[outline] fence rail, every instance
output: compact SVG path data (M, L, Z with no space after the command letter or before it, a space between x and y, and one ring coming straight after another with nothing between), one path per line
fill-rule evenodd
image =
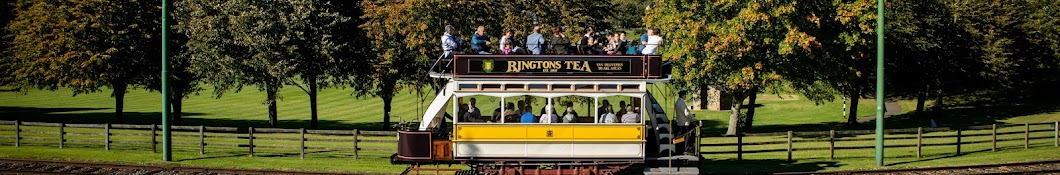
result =
M918 158L922 157L922 147L955 146L955 154L960 155L962 145L991 143L991 151L997 151L997 143L1004 142L1023 141L1022 146L1026 149L1031 147L1030 141L1052 139L1054 146L1060 147L1060 121L1057 122L1014 124L998 124L966 127L962 128L921 128L887 129L884 133L891 134L917 134L913 136L885 136L884 141L916 141L916 143L893 144L885 145L884 148L916 148L916 154ZM876 138L837 138L837 135L855 135L872 134L875 130L851 130L843 131L831 130L825 131L793 132L794 131L766 133L751 133L733 136L715 135L700 135L701 140L705 138L735 137L736 142L714 143L704 143L699 145L701 149L709 147L735 147L735 151L728 150L714 151L700 151L705 155L735 154L738 159L743 159L744 154L759 153L770 153L785 152L789 161L793 159L793 153L797 151L815 151L828 150L829 159L835 159L835 150L875 149L875 145L851 145L850 142L857 142L872 141ZM822 143L827 142L828 146L804 147L794 147L794 143ZM785 148L765 148L750 150L745 149L746 146L762 146L787 147ZM749 137L765 138L765 141L743 142ZM800 140L794 140L795 136L805 137L826 136L828 138L811 138ZM925 136L925 132L954 132L937 135ZM1022 130L998 132L998 128L1007 129L1017 128ZM1032 136L1030 135L1045 132L1051 133L1051 136ZM990 131L990 133L964 134L970 131ZM1032 126L1052 126L1047 129L1031 129ZM1010 138L998 138L998 136L1015 136L1017 135L1023 136ZM836 146L837 143L847 143L846 146ZM980 138L976 140L961 140L969 138ZM779 136L786 137L781 140L775 139ZM931 140L933 143L924 143L925 140ZM990 137L983 140L982 137Z
M247 128L225 127L195 126L170 126L174 133L170 135L175 138L181 138L180 142L175 140L172 145L197 147L200 154L206 154L207 148L246 148L249 156L254 156L256 148L291 150L296 150L302 159L307 154L306 150L321 151L352 151L356 160L363 151L381 151L394 152L397 148L377 146L362 147L360 143L389 143L396 142L397 131L327 130L288 129L282 128ZM116 144L139 146L148 145L153 152L157 152L157 146L160 135L161 125L102 124L74 124L10 121L0 120L0 126L13 126L13 128L1 128L0 132L13 132L15 135L3 135L0 139L13 139L16 147L23 146L28 140L36 143L57 144L59 148L64 148L69 143L92 145L103 145L103 149L109 150ZM282 144L263 144L262 141L270 141L283 142ZM150 137L149 141L144 138L131 141L129 137ZM111 137L126 137L121 140L115 140ZM67 131L69 129L77 129L76 133Z

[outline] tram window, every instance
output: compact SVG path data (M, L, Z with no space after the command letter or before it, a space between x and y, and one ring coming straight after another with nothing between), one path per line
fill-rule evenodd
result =
M639 90L640 85L621 85L622 88L620 88L624 91L635 91Z
M567 84L554 84L553 87L553 91L570 91L571 89L571 85Z
M460 90L477 90L477 84L460 84L459 87Z
M530 90L537 91L547 91L548 89L548 85L546 84L530 84L529 87Z
M576 85L576 90L579 91L594 91L594 85Z
M521 90L525 88L525 85L521 84L506 84L505 86L505 90Z
M483 90L502 90L501 87L501 85L497 84L483 84Z
M599 84L599 89L604 90L617 91L618 89L618 85L612 84L601 84L600 86Z

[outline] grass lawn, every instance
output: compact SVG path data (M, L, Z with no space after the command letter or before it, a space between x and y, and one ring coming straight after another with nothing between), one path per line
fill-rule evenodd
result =
M353 160L351 152L333 151L313 151L303 160L298 158L297 150L278 150L262 149L257 157L247 157L245 148L208 148L207 155L198 155L195 146L179 146L175 152L176 162L161 162L159 153L153 153L144 145L125 147L119 146L110 151L104 151L101 146L71 144L67 149L57 149L54 143L42 141L14 149L10 140L0 139L0 157L28 158L162 164L197 166L355 172L398 172L402 166L389 165L387 158L392 152L380 152L360 155L362 159ZM70 90L46 91L34 90L23 96L0 87L0 120L13 120L74 123L104 123L113 121L113 98L106 92L73 96ZM1025 123L1060 121L1060 101L1056 101L1055 94L1025 97L1008 94L978 94L981 98L960 97L948 102L947 116L941 119L943 126L966 126L996 123ZM798 95L759 94L755 125L756 132L797 131L839 129L870 129L871 125L844 125L841 100L816 104ZM742 172L748 169L773 169L787 171L806 171L875 168L871 149L838 151L841 156L834 160L827 159L827 152L815 151L797 152L793 162L785 161L786 153L761 153L745 155L746 160L736 161L734 155L711 155L703 170L709 172ZM229 126L238 127L267 127L267 108L261 102L266 98L264 93L250 89L240 92L228 92L220 99L211 96L211 89L207 88L201 94L185 100L183 125ZM1058 148L1045 146L1045 141L1039 139L1031 149L1023 149L1020 143L1012 142L997 153L989 151L989 145L970 145L965 148L967 155L951 156L953 147L937 147L925 148L925 158L910 157L910 150L905 148L888 149L888 167L908 167L1003 162L1043 159L1056 159ZM321 129L352 129L379 130L382 126L382 104L379 98L354 98L349 90L327 89L320 92L319 101ZM282 89L279 104L280 128L308 128L308 97L298 88L289 86ZM141 124L160 124L159 93L132 89L126 97L126 123ZM417 120L433 98L433 94L422 97L404 91L394 99L393 121ZM906 128L927 126L927 119L914 116L915 100L898 100L904 114L886 119L888 128ZM728 111L697 111L696 115L706 123L706 133L722 133L728 121ZM650 89L664 107L669 108L675 98L667 96L666 85L651 85ZM500 99L478 97L480 111L490 112L499 105ZM874 114L874 100L862 99L857 116L868 116ZM586 105L576 104L575 108L583 115L590 113ZM728 142L723 138L710 138L704 142ZM629 98L614 97L609 99L614 104ZM752 149L773 149L782 148L767 145ZM392 147L391 143L375 143L377 147ZM542 106L544 100L535 100L535 106ZM239 144L239 140L225 141L221 143ZM193 138L185 138L177 141L195 142ZM731 148L703 148L723 151ZM11 132L0 132L0 136L9 136ZM124 138L141 142L144 138ZM783 139L763 137L763 141ZM271 144L291 144L277 140ZM509 103L520 98L508 98ZM872 145L866 142L852 145ZM327 142L317 146L332 146ZM864 135L851 137L872 137Z

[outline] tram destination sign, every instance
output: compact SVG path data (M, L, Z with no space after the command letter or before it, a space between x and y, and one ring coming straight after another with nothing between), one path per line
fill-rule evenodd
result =
M523 55L519 56L501 55L457 55L454 67L454 76L461 77L550 77L583 78L647 78L646 65L650 65L651 59L646 56L605 56L557 55Z

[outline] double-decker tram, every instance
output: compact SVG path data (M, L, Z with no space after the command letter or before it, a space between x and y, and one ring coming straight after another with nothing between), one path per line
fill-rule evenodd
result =
M455 55L443 69L432 69L431 76L446 82L425 112L418 125L399 127L398 151L392 158L393 164L408 164L412 170L427 165L465 164L479 174L614 174L621 171L640 173L630 167L643 167L644 174L698 174L697 166L701 159L695 146L680 145L695 145L698 126L692 126L692 132L677 133L663 109L666 104L660 104L648 90L649 84L670 82L670 68L658 56L636 55L615 56L609 55ZM576 114L570 110L571 103L559 104L561 96L592 100L584 102L593 108ZM496 109L472 109L465 106L471 97L479 97L479 106L484 106L483 97L499 99L499 103L490 102ZM542 105L532 106L521 101L516 105L516 97L534 97ZM628 104L616 107L614 102L605 105L604 98L628 99Z

